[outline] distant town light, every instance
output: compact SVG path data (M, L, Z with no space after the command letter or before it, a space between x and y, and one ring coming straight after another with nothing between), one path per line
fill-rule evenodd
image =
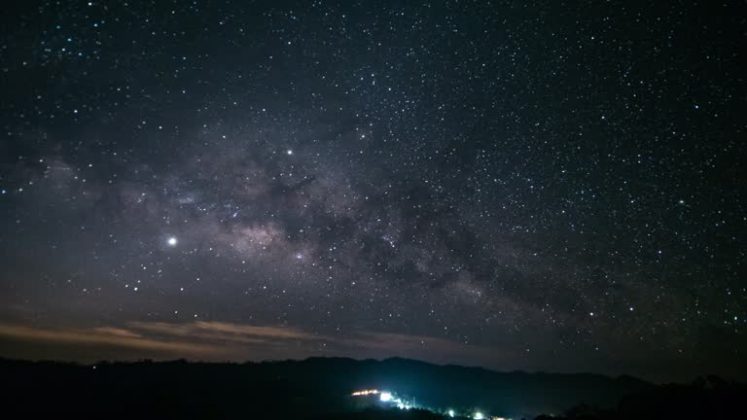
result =
M455 418L455 411L453 409L449 409L448 412L448 416L453 418L454 416Z
M366 390L361 390L353 392L351 395L354 396L365 396L379 394L379 390L375 389L364 389Z
M473 416L473 419L476 420L484 420L485 418L484 414L482 412L478 411L476 411Z

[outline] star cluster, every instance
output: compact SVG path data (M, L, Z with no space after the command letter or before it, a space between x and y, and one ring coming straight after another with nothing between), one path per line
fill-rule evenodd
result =
M398 355L506 369L632 373L665 380L710 371L746 375L745 171L744 3L705 4L683 2L403 2L61 2L15 5L2 18L0 185L0 350L6 355L79 359L153 356L235 360L319 354L380 357ZM60 348L39 356L39 340ZM116 348L110 354L89 349L101 345Z

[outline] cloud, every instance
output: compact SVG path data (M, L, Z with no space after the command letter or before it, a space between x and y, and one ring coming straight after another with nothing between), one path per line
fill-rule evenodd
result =
M380 332L358 331L343 337L332 337L286 326L267 326L211 321L199 321L183 323L137 321L121 326L109 326L86 328L62 328L38 327L15 324L0 324L0 343L12 342L20 354L9 354L7 350L10 346L3 345L1 352L5 357L35 358L35 348L72 347L70 360L92 362L111 357L119 359L140 359L149 358L158 360L184 358L192 360L220 361L272 360L313 356L343 356L351 354L351 350L363 357L385 358L394 356L423 358L423 349L428 349L427 360L435 362L453 361L455 357L467 355L465 361L486 360L495 355L494 351L440 338Z
M284 357L302 357L302 353L292 354L297 348L314 348L314 343L319 343L330 338L283 326L261 326L220 322L197 321L186 323L152 322L130 322L123 326L109 326L86 328L63 328L39 327L16 324L0 324L0 339L4 342L25 343L25 348L31 351L41 343L45 346L69 346L89 349L94 348L120 349L123 358L145 358L164 359L185 358L195 360L232 360L237 361ZM23 355L9 355L15 357L28 358ZM286 347L289 351L276 353ZM110 350L101 354L112 354Z
M133 331L121 328L105 327L84 329L80 328L41 328L9 324L0 324L0 338L35 343L53 343L70 345L93 346L111 346L129 349L135 349L157 354L182 354L198 358L204 355L208 355L216 351L216 347L203 343L172 340L168 341L144 337Z
M259 326L220 322L197 321L197 322L179 324L163 322L133 322L128 325L134 330L149 334L156 334L162 337L178 338L188 340L199 340L216 341L231 344L242 344L246 343L263 344L269 344L289 340L298 340L309 341L322 339L322 337L307 333L291 327Z

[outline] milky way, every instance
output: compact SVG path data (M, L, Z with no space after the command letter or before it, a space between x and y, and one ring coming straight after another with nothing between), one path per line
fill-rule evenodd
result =
M745 4L737 1L705 6L678 2L574 2L413 2L385 5L379 2L45 2L15 6L3 14L1 47L0 240L0 356L79 360L185 357L202 360L252 360L323 355L362 357L400 356L505 369L631 373L654 379L685 379L711 371L745 378L747 303L745 251Z

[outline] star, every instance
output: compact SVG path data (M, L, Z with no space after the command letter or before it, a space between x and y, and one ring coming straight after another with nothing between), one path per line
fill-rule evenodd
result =
M174 236L170 236L167 240L167 245L171 246L169 247L173 247L177 246L178 242L178 239Z

